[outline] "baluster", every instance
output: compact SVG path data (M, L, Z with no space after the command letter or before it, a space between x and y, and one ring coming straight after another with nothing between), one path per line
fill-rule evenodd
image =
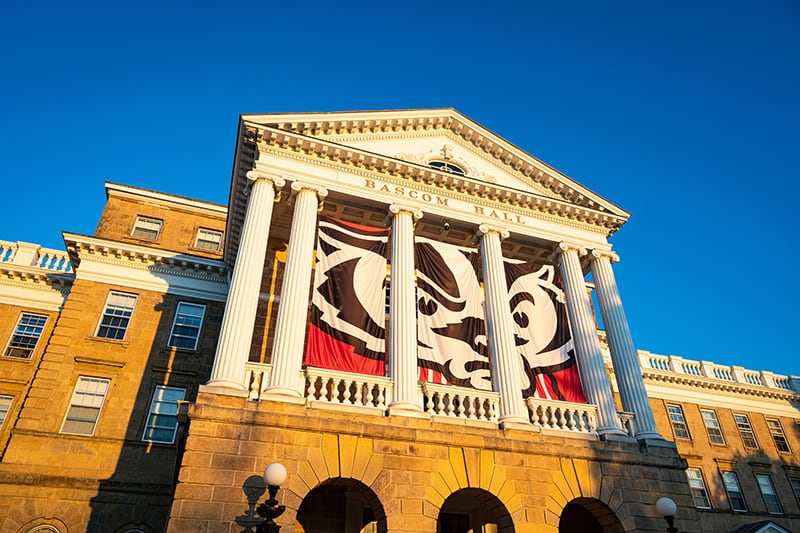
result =
M435 393L437 399L436 408L436 414L440 414L444 411L444 407L443 394L439 392Z
M468 398L461 395L458 395L456 398L458 402L457 416L464 419L465 415L464 414L466 410L465 402L469 399Z
M309 374L307 378L306 399L316 399L314 394L315 390L316 378L312 375Z
M351 382L343 378L340 383L342 387L342 399L341 403L344 404L350 403L351 393L350 386L351 388Z
M479 399L477 405L477 419L482 420L484 419L486 414L486 410L485 405L487 401L482 399Z
M467 397L466 402L467 400L466 407L467 407L466 412L466 417L469 419L475 419L475 413L476 409L475 407L475 403L480 401L480 398L475 398Z

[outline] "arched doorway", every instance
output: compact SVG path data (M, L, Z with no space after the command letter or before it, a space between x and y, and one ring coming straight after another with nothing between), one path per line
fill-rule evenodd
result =
M361 482L350 478L333 478L320 484L306 495L297 512L294 533L329 533L333 532L350 533L386 533L386 517L382 505L372 490Z
M600 500L592 498L578 498L569 502L562 511L559 522L559 533L570 533L574 532L589 533L625 533L623 526L613 510Z
M514 533L515 529L511 517L503 503L495 496L489 492L482 489L472 488L466 488L455 492L447 498L441 508L437 522L437 533Z

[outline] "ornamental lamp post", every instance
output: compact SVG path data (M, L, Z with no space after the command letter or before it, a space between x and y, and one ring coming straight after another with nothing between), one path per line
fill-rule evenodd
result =
M674 520L677 509L675 502L670 497L661 497L656 502L655 506L657 514L665 519L667 523L667 533L678 533L678 529L674 525Z
M281 484L287 480L287 470L281 463L271 463L264 471L263 477L251 476L245 482L243 488L248 500L249 507L245 514L236 518L236 523L247 528L246 531L251 531L255 526L255 533L279 533L280 527L273 521L285 511L285 505L279 505L276 496ZM257 500L267 490L269 498L256 507Z

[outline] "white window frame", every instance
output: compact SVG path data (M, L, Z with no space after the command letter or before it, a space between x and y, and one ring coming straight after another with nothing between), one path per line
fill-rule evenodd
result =
M21 312L11 336L3 352L3 356L14 359L28 360L31 359L46 326L49 316L35 313ZM29 346L14 346L15 338L28 339L33 339L33 344ZM11 355L12 350L27 351L27 356ZM26 320L34 320L42 322L40 323L22 323Z
M167 444L173 444L177 433L178 422L177 418L178 402L185 400L186 394L186 388L163 386L157 386L153 394L144 431L142 437L142 441L149 442ZM170 440L158 439L152 435L159 430L171 430L171 436ZM170 425L158 424L165 420L170 420ZM165 395L170 394L171 392L173 396L180 396L165 399Z
M676 439L683 440L691 440L691 436L682 406L678 404L667 404L668 417L669 417L672 429ZM686 434L686 436L682 436L678 434L678 428L676 427L676 423L681 425L683 430ZM675 422L677 419L673 417L678 415L678 413L671 410L674 408L680 413L680 421Z
M721 474L724 485L732 511L737 512L747 512L748 510L747 504L736 472L732 471L723 471ZM735 499L732 495L732 492L737 494L743 508L737 508L734 503Z
M95 337L121 341L125 339L135 307L138 301L138 295L117 291L110 291L108 296L96 330ZM107 334L110 330L122 331L122 336L118 338L116 335L112 336ZM123 299L132 300L132 304L128 306L121 303ZM104 328L108 330L105 335L100 335ZM108 324L104 323L108 317Z
M156 241L159 239L163 226L163 220L148 216L138 215L131 231L131 236L138 239ZM149 233L155 232L155 238L148 235L137 234L137 231ZM156 226L155 228L150 226Z
M758 449L759 447L757 438L753 429L748 415L743 413L734 413L734 417L740 436L741 436L744 447L750 449ZM748 441L752 441L753 446L748 445Z
M89 436L93 436L97 426L98 421L110 387L111 379L88 376L79 376L78 380L75 385L68 409L63 421L60 432L68 434ZM91 433L72 431L65 430L68 422L92 422ZM93 417L80 416L79 413L81 409L93 410Z
M196 350L200 337L207 305L190 302L178 302L176 308L175 315L168 342L168 346L180 349L192 350ZM196 326L192 324L190 325L184 322L189 318L197 318L197 315L191 315L181 312L181 306L201 308L202 310L199 316L199 322ZM177 345L179 339L186 339L193 338L182 333L186 328L196 328L196 334L194 337L194 344L190 347ZM176 331L177 328L184 328L183 330L179 329Z
M768 429L778 452L783 453L791 453L791 447L789 444L779 419L775 418L765 418L768 428ZM780 448L782 443L785 449Z
M714 445L725 445L726 443L716 412L712 409L701 409L701 415L710 443Z
M223 231L200 227L197 232L195 241L194 248L214 252L219 252L221 249L224 235ZM199 245L201 241L205 243L216 243L216 248ZM209 236L214 236L218 237L218 241L211 238L201 238L203 233Z
M688 468L686 472L692 498L696 508L701 509L711 509L712 507L711 501L705 484L703 474L701 468ZM708 504L706 505L698 505L698 494L702 496Z
M14 397L7 395L0 395L0 428L2 428L9 412L10 412Z
M767 474L757 474L755 475L762 497L767 508L768 513L772 514L779 515L784 513L783 508L775 488L771 475ZM773 502L777 510L770 509L770 502Z

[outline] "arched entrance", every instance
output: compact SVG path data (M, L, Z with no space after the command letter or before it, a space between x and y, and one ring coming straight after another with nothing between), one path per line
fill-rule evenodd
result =
M559 522L559 533L570 533L574 532L589 533L625 533L623 526L613 510L600 500L593 498L577 498L568 503L562 511Z
M333 532L350 533L386 533L386 517L382 505L372 490L361 482L350 478L334 478L325 481L309 492L303 500L297 512L294 533L329 533Z
M437 522L437 533L514 533L515 529L511 517L503 503L495 496L489 492L482 489L472 488L466 488L455 492L447 498L441 508Z

